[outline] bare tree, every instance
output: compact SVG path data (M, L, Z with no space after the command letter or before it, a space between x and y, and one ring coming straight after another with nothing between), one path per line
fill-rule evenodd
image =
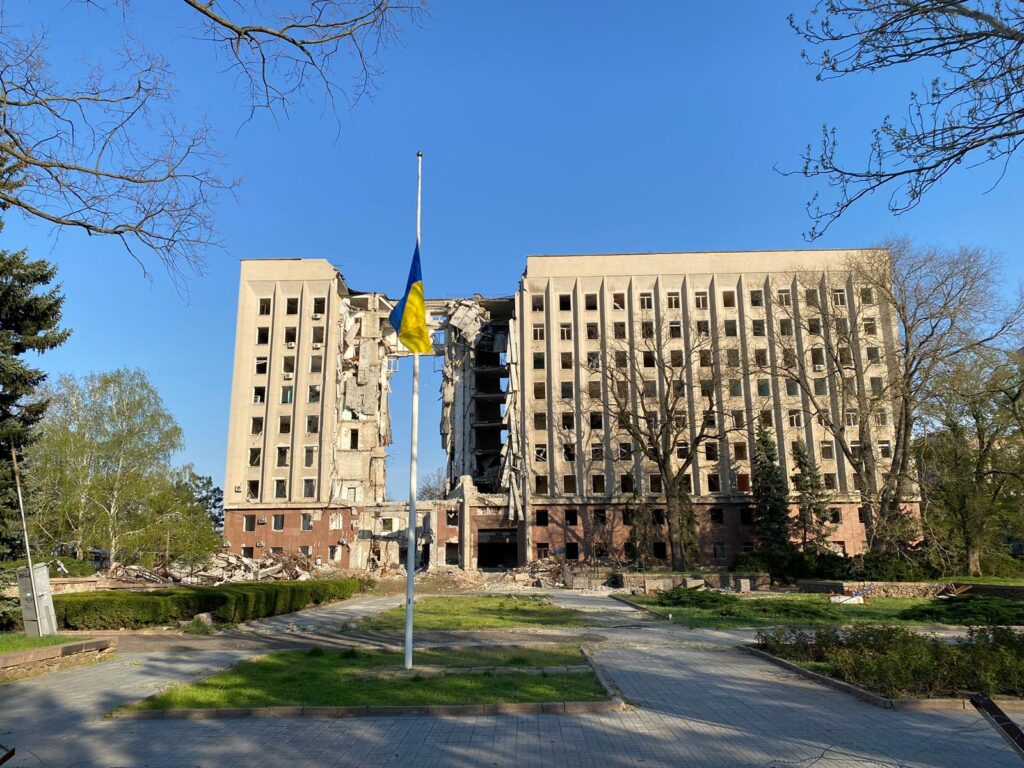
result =
M639 316L634 323L632 338L624 327L614 329L604 367L599 371L605 387L612 423L608 425L616 447L629 446L629 452L614 458L632 460L644 476L655 474L661 484L651 489L651 497L665 496L672 566L676 571L685 569L697 559L698 527L692 501L692 474L696 455L703 449L706 459L720 468L721 490L727 489L732 478L727 447L721 448L723 436L729 431L721 404L724 361L718 358L723 351L716 349L722 334L713 335L707 321L696 321L685 328L681 320L659 325L653 315ZM625 488L620 491L643 496L643 488Z
M173 276L202 269L205 249L218 245L213 206L219 196L237 184L217 173L221 159L208 126L200 121L190 125L180 119L175 103L175 82L170 59L137 43L130 28L131 8L129 0L89 0L80 4L107 14L110 24L123 23L123 48L116 60L88 68L79 83L62 82L50 72L45 31L26 31L0 18L0 178L17 183L0 191L0 210L16 210L56 226L119 239L141 265L144 251L155 253ZM186 0L180 6L183 25L206 38L229 62L227 69L243 86L250 116L258 109L285 111L293 99L317 90L332 109L337 95L350 93L354 100L371 86L377 52L395 37L397 17L416 18L418 0L394 5L386 0L295 0L267 5L259 0L236 0L224 10L210 2ZM339 85L339 75L350 57L356 72L349 92ZM64 7L60 17L72 24L78 8Z
M448 489L447 472L445 468L441 467L434 470L427 474L419 484L418 498L425 500L442 500L446 498Z
M806 148L802 172L806 177L825 178L836 199L823 205L817 194L806 206L813 222L808 238L817 238L854 203L877 190L890 190L889 209L898 214L915 207L926 193L952 169L966 163L972 166L995 160L1004 169L1024 140L1024 8L1020 3L997 0L820 0L806 20L798 21L790 16L790 25L804 41L822 49L819 55L803 54L806 61L816 67L820 81L909 65L934 64L937 71L923 92L911 92L906 118L897 122L887 116L875 131L865 163L848 163L839 157L836 129L825 126L819 149Z

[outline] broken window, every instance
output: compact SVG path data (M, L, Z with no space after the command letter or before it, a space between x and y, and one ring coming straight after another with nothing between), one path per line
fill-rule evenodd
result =
M298 298L288 298L286 301L286 315L294 315L298 314L299 300Z
M705 442L705 458L709 461L717 461L719 456L719 447L717 442Z
M546 387L545 382L534 382L533 387L533 395L536 400L542 400L546 399Z
M763 368L768 367L769 362L767 349L755 349L754 354L754 363L756 367Z
M821 335L821 318L812 318L808 320L808 332L813 335Z
M446 525L450 527L457 527L459 524L459 510L446 510Z
M743 442L733 444L733 451L734 459L738 461L747 459L748 455L747 444Z
M860 295L861 303L867 305L872 305L875 303L874 298L873 289L869 287L865 287L860 290Z
M325 313L326 309L326 297L318 297L313 299L313 313L321 315Z
M308 403L319 403L321 396L321 386L317 384L308 386Z
M286 467L289 463L289 448L286 446L278 446L276 456L276 465L279 467Z
M709 398L713 396L714 392L714 383L712 379L703 379L699 382L701 397L704 398Z
M676 339L681 338L681 321L670 321L668 325L669 331L669 338L674 338Z
M289 385L290 386L283 386L281 390L281 404L291 404L293 401L293 387Z
M845 318L836 318L834 322L838 338L845 338L849 336L849 329L848 320Z
M766 335L765 328L765 321L760 319L752 320L752 335L756 337L762 337Z
M546 429L546 412L534 412L534 428L538 430L542 430Z
M572 298L571 294L560 294L559 297L559 311L570 311L572 308Z
M535 494L540 495L547 495L549 490L548 485L548 478L545 476L537 476L535 479Z
M546 559L549 555L549 544L545 542L541 542L536 544L536 555L537 559Z
M635 511L631 509L625 509L622 513L622 521L624 526L632 526L634 522Z
M588 382L588 393L589 397L596 400L601 398L601 382L599 378Z
M739 397L743 395L742 379L729 379L729 395L732 397Z
M645 380L643 383L643 391L644 397L653 398L657 396L657 385L656 381L650 380Z
M260 466L261 462L261 448L250 448L249 453L249 466L254 467Z
M264 345L269 343L269 327L257 327L257 334L256 343L259 345Z
M595 461L602 461L604 457L604 450L603 443L599 442L595 442L591 444L591 458Z
M599 340L599 327L597 323L588 323L586 327L587 340Z
M618 456L619 460L630 460L632 457L632 444L629 442L620 442L618 445Z
M538 445L534 447L534 458L535 462L542 463L547 463L547 445Z
M589 293L585 295L585 309L591 311L597 310L598 306L598 298L597 294Z
M723 299L723 307L728 308L733 308L736 306L735 291L724 291L722 295Z
M323 357L320 355L313 355L310 359L310 373L321 373L323 369Z
M576 453L574 445L570 443L563 444L563 458L568 462L574 462L576 457Z
M300 529L303 531L308 531L312 530L312 513L302 513L301 518L301 522Z
M799 395L800 391L799 382L795 379L787 378L785 382L786 390L786 394L789 396L795 396Z
M750 303L751 307L763 307L763 294L762 290L750 290Z
M620 491L624 494L630 494L634 492L634 477L630 474L624 474L620 476Z
M713 543L713 558L716 560L722 561L726 559L726 547L725 543L721 542Z
M826 378L816 378L813 383L815 396L824 396L828 394L828 382Z
M559 325L560 339L566 341L572 340L572 323L563 323Z
M808 306L815 307L819 307L819 297L818 290L813 288L805 290L805 302Z
M567 542L565 545L565 556L567 560L579 560L579 544L576 542Z
M537 370L541 370L545 369L545 354L542 352L533 352L533 369Z
M599 412L591 412L589 415L590 428L593 430L599 430L603 429L603 413Z
M351 428L349 435L349 450L359 450L359 432L357 428Z
M644 351L642 356L643 368L652 368L656 367L656 355L654 351Z
M779 335L784 336L791 336L793 333L793 321L789 319L782 319L779 323Z
M533 312L542 312L544 309L544 295L533 295L531 298L531 304Z
M887 413L883 408L875 412L875 424L878 426L887 426Z
M887 440L879 440L878 445L879 453L880 457L888 459L892 458L892 448L891 441Z
M708 493L721 493L721 488L720 477L718 473L709 473L707 476Z
M287 498L287 481L284 479L275 479L275 485L274 496L278 499L283 499Z
M282 369L283 373L288 374L294 374L295 370L295 356L285 356L282 361Z
M680 294L679 292L669 292L667 295L667 304L668 308L673 309L678 309L681 307Z
M561 416L561 420L562 428L565 429L570 430L574 429L574 414L571 412L564 412Z
M639 304L641 310L653 310L653 294L649 292L644 292L639 294Z
M673 367L683 367L683 354L682 350L675 349L670 351L670 365Z
M263 431L264 421L263 417L253 417L251 421L251 435L260 435Z
M792 409L788 411L788 418L789 426L792 427L799 428L803 426L802 412L800 410Z
M299 552L304 556L309 557L311 554L311 547L308 545L299 545Z
M811 361L815 370L823 370L825 361L824 352L823 348L816 347L811 349Z
M258 314L263 316L271 314L271 298L260 298L258 306Z
M286 327L284 331L284 341L287 346L294 347L297 340L297 327Z
M760 416L760 420L763 425L767 427L773 426L773 415L772 411L767 409L761 411Z
M263 375L267 373L268 365L268 358L264 356L262 357L256 357L255 362L255 374L259 375Z
M828 490L837 490L837 475L834 473L823 473L822 478L824 487Z
M869 363L876 363L880 362L880 351L878 347L870 346L866 348L867 359Z
M587 368L590 370L599 370L601 366L601 357L600 352L587 352L586 360Z
M625 309L625 293L612 293L612 308L616 310L621 310Z
M654 338L654 323L651 321L643 321L641 324L641 332L642 338L649 339Z
M256 515L243 515L243 532L251 532L255 531L256 519Z
M593 494L603 494L606 492L605 487L605 476L602 474L596 474L591 476L591 486Z
M535 526L542 527L547 527L549 524L549 517L547 509L535 509Z
M266 388L262 386L258 386L253 388L253 404L261 404L265 402L266 396Z
M733 319L724 321L724 330L725 336L730 337L736 337L738 333L738 328L737 321Z
M699 363L700 367L712 367L712 352L709 350L699 350Z
M696 330L697 336L702 337L710 337L710 326L709 321L705 320L698 320L696 323Z
M711 508L709 511L709 519L712 524L719 525L724 525L724 510L720 508Z
M573 357L572 353L566 352L560 353L560 363L561 369L566 370L571 370L573 366Z
M307 478L303 480L303 498L315 498L315 489L316 483L315 479Z
M279 433L284 434L289 434L291 431L291 416L281 416L279 419Z
M573 509L567 509L565 512L565 525L568 527L576 527L578 524L578 514L577 510Z
M304 449L304 466L308 468L315 466L316 446L306 446Z
M319 432L319 415L308 415L306 418L306 432L310 434L315 434Z
M883 394L884 382L881 377L871 377L870 382L871 391L873 396L880 396Z
M626 339L626 326L625 322L615 322L613 325L613 335L615 339Z
M325 328L322 326L314 326L312 330L312 340L313 344L323 344L325 337Z
M745 423L745 411L741 410L733 410L731 414L732 420L735 428L739 429L744 427Z
M247 500L258 500L259 496L259 480L249 480L247 483Z
M877 327L876 320L872 318L866 318L863 322L863 330L864 334L869 335L877 335Z
M663 490L662 478L660 474L651 474L649 477L649 486L651 494L661 494Z

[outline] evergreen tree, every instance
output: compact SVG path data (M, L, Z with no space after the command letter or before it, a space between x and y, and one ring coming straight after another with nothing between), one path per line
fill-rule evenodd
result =
M804 552L814 551L826 548L832 528L828 521L829 517L828 502L829 495L824 487L817 465L809 453L803 441L797 441L794 453L794 462L797 468L797 473L794 478L794 486L799 507L798 515L793 522L793 532L800 540Z
M44 415L48 400L35 395L47 376L42 370L30 366L24 359L26 352L41 353L59 346L68 338L70 330L58 328L64 299L58 285L48 287L57 275L57 267L43 260L30 260L24 250L12 252L0 249L0 559L17 558L23 551L21 528L11 457L12 445L19 454L32 438L32 428ZM6 174L0 184L5 188L16 186Z
M754 516L762 548L768 556L780 555L791 549L789 537L790 523L788 497L784 472L778 462L778 453L774 438L762 422L757 427L752 463L752 496L754 504Z

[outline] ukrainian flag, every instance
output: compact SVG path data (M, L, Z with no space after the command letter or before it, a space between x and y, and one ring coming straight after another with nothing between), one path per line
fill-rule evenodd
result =
M420 261L419 244L417 240L405 293L390 315L390 322L398 334L400 340L406 348L415 353L433 353L433 346L426 321L425 301Z

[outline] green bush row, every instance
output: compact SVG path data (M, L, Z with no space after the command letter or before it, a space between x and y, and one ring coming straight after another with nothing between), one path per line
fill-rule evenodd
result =
M216 622L233 623L297 611L309 605L350 598L363 584L359 579L341 579L227 584L214 587L185 588L147 592L126 592L120 591L68 594L53 597L58 627L75 630L134 628L170 624L208 611Z
M798 662L815 662L832 676L890 697L929 697L982 692L991 695L1024 696L1024 634L1005 627L993 627L969 630L966 638L953 643L897 627L860 627L847 629L823 629L814 631L786 630L760 631L757 636L757 646L775 655Z

